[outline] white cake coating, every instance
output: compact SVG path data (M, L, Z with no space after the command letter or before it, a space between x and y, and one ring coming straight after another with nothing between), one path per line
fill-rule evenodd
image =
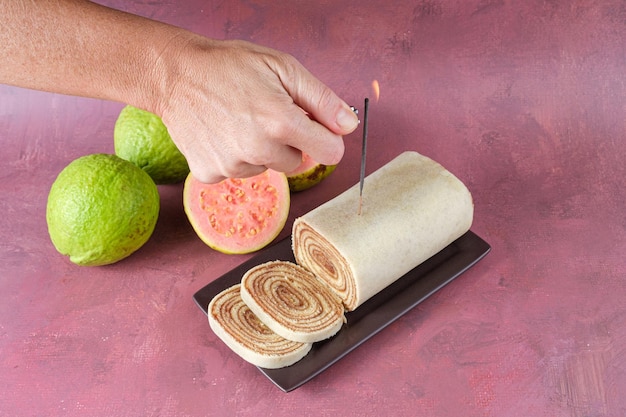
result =
M297 240L298 228L306 224L322 236L327 243L335 247L343 257L352 272L357 289L356 304L349 309L354 309L409 271L435 254L469 230L473 216L473 204L471 194L462 182L436 162L415 152L405 152L366 178L363 193L362 213L357 215L359 203L359 184L355 185L340 195L295 220L293 228L294 248L297 263L316 273L320 269L314 267L300 254Z

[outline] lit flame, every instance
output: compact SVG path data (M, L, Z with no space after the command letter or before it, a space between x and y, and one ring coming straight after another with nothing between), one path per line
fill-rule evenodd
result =
M372 84L372 88L375 96L376 101L378 101L380 96L380 88L379 83L377 80L373 80Z

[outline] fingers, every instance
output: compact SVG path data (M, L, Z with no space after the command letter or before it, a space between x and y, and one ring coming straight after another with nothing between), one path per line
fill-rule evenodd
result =
M284 126L285 132L281 135L286 138L286 144L308 154L311 158L320 163L327 165L335 165L342 159L345 149L344 143L341 136L330 131L324 126L316 121L311 119L301 111L294 111L288 121Z
M336 134L345 135L354 131L357 127L359 122L357 117L351 109L349 105L342 100L329 88L317 79L296 60L290 56L283 56L283 65L278 65L274 69L280 78L284 87L297 104L310 114L314 119Z
M272 161L265 163L265 167L281 172L290 172L296 169L302 163L302 152L295 148L290 146L279 146L274 155Z
M203 183L210 184L218 183L226 178L223 174L218 171L214 169L211 169L207 166L206 161L203 161L195 157L187 157L188 164L192 175L199 181Z
M237 168L217 169L215 167L211 167L204 161L197 158L190 158L188 160L190 171L195 178L202 183L211 184L217 183L228 178L245 178L257 175L265 171L268 167L243 163L238 165Z
M310 119L297 107L293 106L296 111L284 118L275 119L275 125L267 136L251 141L246 152L241 152L235 157L221 153L222 159L218 159L217 153L212 152L213 160L203 159L198 156L212 154L203 149L196 152L191 152L187 158L191 172L200 181L206 183L215 183L227 178L243 178L256 175L268 168L281 172L290 172L296 169L302 162L302 152L306 153L317 162L327 165L335 165L342 159L345 149L342 137L331 132L325 127L315 121Z
M257 140L251 142L248 152L231 155L228 146L223 146L218 152L209 150L204 146L207 140L203 138L196 141L197 146L192 152L183 152L187 159L190 170L195 178L204 183L216 183L228 178L244 178L257 175L269 168L281 172L290 172L296 169L302 162L302 152L291 146L271 141Z

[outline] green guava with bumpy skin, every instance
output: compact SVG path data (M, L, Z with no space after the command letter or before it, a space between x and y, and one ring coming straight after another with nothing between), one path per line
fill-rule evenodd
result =
M289 214L290 202L289 186L285 174L269 169L258 175L247 178L234 178L226 179L216 184L203 184L190 173L185 182L183 192L183 203L185 212L195 232L211 248L227 254L243 254L256 251L266 246L274 240L283 229Z
M144 110L127 105L121 111L115 124L114 131L114 145L116 155L131 162L149 174L156 184L169 184L180 183L186 178L190 171L186 159L173 142L166 127L159 116Z
M310 188L318 184L332 173L335 169L337 165L326 165L318 163L307 154L303 153L302 156L302 162L299 167L293 171L286 173L291 192L299 192Z
M46 216L49 235L56 249L62 254L67 255L73 263L84 266L96 266L110 264L125 258L137 250L149 239L156 225L160 206L159 195L156 185L147 173L131 163L114 155L104 154L93 154L78 158L64 168L53 183L48 196Z

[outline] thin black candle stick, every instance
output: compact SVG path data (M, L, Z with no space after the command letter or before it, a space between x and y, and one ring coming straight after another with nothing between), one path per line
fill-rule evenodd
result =
M365 98L364 107L364 118L363 129L362 148L361 157L360 178L359 201L358 214L361 214L362 205L363 197L362 199L363 191L365 174L365 170L367 149L368 121L369 98Z

